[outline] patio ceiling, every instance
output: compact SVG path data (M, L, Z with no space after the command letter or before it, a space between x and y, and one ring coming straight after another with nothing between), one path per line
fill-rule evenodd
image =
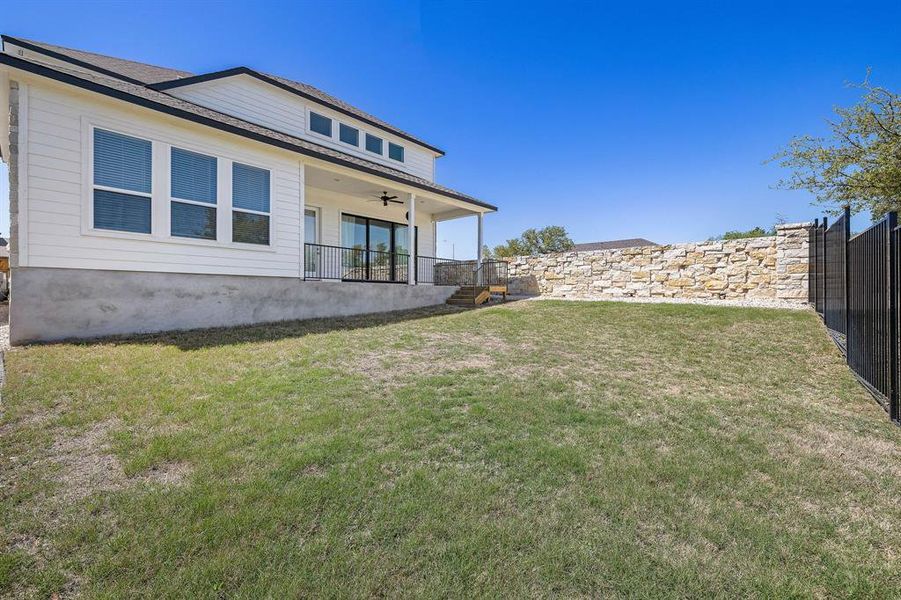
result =
M399 200L406 202L410 194L387 180L363 179L346 174L308 165L306 169L305 178L307 186L335 193L362 201L369 201L385 192L391 195L397 196ZM425 194L417 191L417 211L423 211L432 215L435 221L440 221L479 214L475 211L458 201Z

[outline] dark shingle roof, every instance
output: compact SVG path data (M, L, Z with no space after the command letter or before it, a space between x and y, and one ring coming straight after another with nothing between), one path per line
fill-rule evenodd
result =
M199 82L242 74L250 75L328 106L338 111L376 126L417 144L421 145L443 155L443 151L404 131L311 85L270 74L264 73L245 67L237 67L221 71L198 75L185 71L161 67L119 58L4 35L3 40L37 52L137 84L147 85L162 91Z
M147 85L192 76L192 73L108 56L80 50L53 45L41 42L3 35L3 40L27 49L33 50L64 61L124 79L133 83L139 83Z
M572 249L574 251L584 251L603 250L618 249L645 246L655 246L658 244L642 238L627 239L575 244Z
M111 74L98 71L90 73L58 66L51 66L0 52L0 62L18 68L86 89L140 105L269 144L406 184L492 210L498 210L495 206L420 177L339 151L201 106Z

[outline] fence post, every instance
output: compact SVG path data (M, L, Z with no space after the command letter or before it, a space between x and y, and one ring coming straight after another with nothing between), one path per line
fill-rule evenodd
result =
M898 304L899 294L898 267L896 254L898 250L895 230L897 226L897 213L893 211L887 215L888 223L888 271L887 276L888 284L889 332L889 339L890 381L888 398L890 419L897 422L899 418L898 395L899 326L898 319Z
M850 294L851 290L850 279L850 214L850 206L846 205L843 209L844 227L844 265L844 281L845 285L844 296L845 343L845 348L846 362L850 362L848 358L850 346Z
M828 267L826 251L826 246L828 226L828 217L823 217L822 241L820 246L821 254L821 263L823 268L820 277L822 284L822 307L823 311L821 315L825 320L826 313L827 293L827 275Z

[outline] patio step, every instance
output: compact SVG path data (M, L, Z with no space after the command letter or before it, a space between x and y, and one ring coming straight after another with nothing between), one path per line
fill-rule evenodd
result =
M487 302L490 297L491 293L488 286L479 286L478 288L471 286L461 286L447 301L448 304L457 305L479 305Z

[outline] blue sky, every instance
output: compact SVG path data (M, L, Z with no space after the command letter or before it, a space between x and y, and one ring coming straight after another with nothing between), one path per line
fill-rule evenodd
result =
M0 31L10 34L197 72L245 65L311 83L443 148L448 154L438 162L438 181L498 205L501 212L486 218L486 243L495 245L531 226L563 225L576 242L635 237L667 242L704 239L727 230L771 225L776 219L807 220L822 214L806 193L772 189L781 169L762 163L794 134L824 132L832 106L853 103L859 95L845 84L861 80L870 66L875 84L901 89L901 3L760 2L656 3L247 2L180 2L55 3L11 2L4 5ZM473 255L475 224L462 221L440 227L440 255ZM8 215L4 207L0 231L8 232ZM5 199L5 168L0 191Z

